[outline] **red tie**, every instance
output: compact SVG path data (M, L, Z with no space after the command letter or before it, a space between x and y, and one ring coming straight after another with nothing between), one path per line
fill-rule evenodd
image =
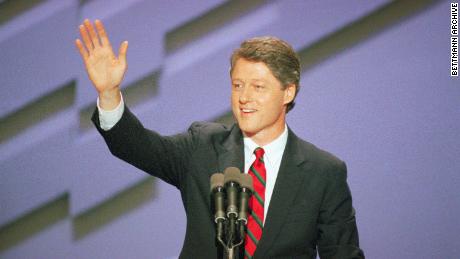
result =
M257 147L254 151L256 158L250 168L248 173L252 176L253 180L254 189L254 193L251 197L249 201L249 208L251 212L248 218L247 229L247 234L245 240L245 258L249 259L253 257L255 251L258 243L262 235L264 216L265 187L266 183L266 171L263 158L264 152L263 148Z

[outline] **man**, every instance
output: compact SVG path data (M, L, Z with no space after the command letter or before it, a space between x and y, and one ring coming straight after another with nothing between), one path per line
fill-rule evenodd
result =
M317 249L321 258L365 258L358 244L358 236L350 192L346 180L346 165L334 156L297 137L286 125L286 114L294 105L294 99L299 89L300 73L300 63L292 47L283 41L272 37L253 38L244 42L231 56L232 110L237 123L230 128L214 123L193 123L187 133L174 136L162 136L155 132L145 129L124 104L119 88L127 67L126 63L127 41L121 44L118 58L114 55L102 23L96 19L95 28L88 19L79 27L83 43L78 38L75 43L84 61L89 77L99 94L98 107L92 119L113 154L144 171L158 177L175 186L180 190L187 217L186 236L180 258L222 258L222 251L215 239L216 234L211 207L209 177L216 172L221 172L230 165L252 175L256 191L250 203L252 211L248 221L248 233L244 247L244 258L316 258Z

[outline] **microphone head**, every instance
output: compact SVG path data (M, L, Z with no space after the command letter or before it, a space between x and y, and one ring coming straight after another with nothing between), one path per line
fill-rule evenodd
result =
M211 190L212 191L216 188L220 186L221 187L225 186L224 185L224 175L221 173L215 173L211 176L210 180Z
M239 169L235 167L229 167L224 170L224 183L226 184L229 182L234 182L239 184L240 182L241 175L242 175Z
M253 179L251 175L247 174L242 174L241 177L240 187L242 188L246 188L250 190L252 192L254 192L253 181Z

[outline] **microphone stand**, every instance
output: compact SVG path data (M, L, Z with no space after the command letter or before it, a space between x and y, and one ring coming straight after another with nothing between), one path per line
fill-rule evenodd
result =
M232 217L231 218L228 222L230 224L229 229L234 228L233 232L236 228L236 225L238 225L237 232L239 232L239 242L235 244L234 245L235 237L235 232L231 233L228 233L229 237L226 244L222 241L223 242L219 242L223 245L224 251L224 258L227 259L238 259L239 257L239 249L242 244L243 244L245 235L245 230L244 228L245 226L242 221L236 221L236 218ZM231 232L231 229L230 231L227 232Z
M235 251L235 247L230 248L226 247L224 249L224 258L227 259L237 259L237 252Z

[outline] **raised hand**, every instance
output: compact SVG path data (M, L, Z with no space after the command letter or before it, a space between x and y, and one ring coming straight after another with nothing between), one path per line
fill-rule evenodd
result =
M119 87L122 81L127 68L126 55L129 42L125 41L120 45L118 57L115 55L103 25L101 21L95 19L95 29L92 23L87 19L79 27L80 35L83 40L83 44L80 39L76 39L75 43L83 59L88 76L99 94L101 107L109 109L116 107L120 99Z

